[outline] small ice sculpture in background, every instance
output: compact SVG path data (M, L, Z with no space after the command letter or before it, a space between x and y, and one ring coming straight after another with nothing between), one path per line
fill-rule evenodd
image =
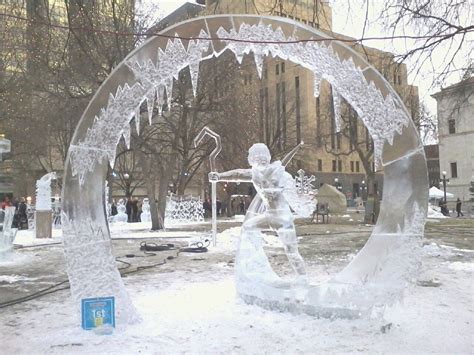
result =
M36 185L36 211L52 211L51 192L51 181L56 179L56 172L52 172L45 175L39 180L37 180Z
M183 223L200 222L204 221L204 212L203 203L200 197L186 196L187 197L171 195L167 199L167 203L165 213L165 224L170 225L179 223Z
M128 220L128 216L126 212L126 208L124 199L120 199L117 205L117 215L114 216L113 221L114 222L121 222L126 223Z
M38 179L36 183L37 189L35 219L35 238L52 238L52 210L51 187L51 181L56 179L56 172L52 172L45 175L39 180Z
M12 250L13 246L13 242L15 238L17 230L16 228L12 228L12 225L15 212L15 207L6 207L5 210L0 209L0 226L2 227L0 230L0 259L7 253Z
M149 200L148 198L144 198L143 200L142 207L142 212L140 216L141 223L142 222L151 222L151 217Z
M298 250L297 238L294 223L294 217L290 207L299 215L307 217L314 211L315 201L307 198L300 200L302 195L298 193L295 182L291 175L285 171L285 168L279 160L270 164L271 156L266 144L256 143L250 148L248 158L251 169L238 169L225 172L210 172L209 181L246 182L252 182L256 191L258 198L253 201L248 210L241 231L241 243L247 243L248 248L241 248L241 253L238 257L240 262L246 260L246 274L260 275L269 281L279 282L272 273L267 273L261 269L261 262L251 262L258 259L253 254L261 251L262 241L261 231L269 227L276 232L283 245L290 264L298 276L297 283L306 283L306 277L305 264Z

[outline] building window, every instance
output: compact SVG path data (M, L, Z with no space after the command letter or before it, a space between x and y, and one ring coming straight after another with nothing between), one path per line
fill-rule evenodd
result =
M359 161L356 161L355 164L356 172L360 172L360 166Z
M339 131L337 134L336 132L336 145L337 149L341 149L342 135Z
M449 134L453 134L456 133L455 123L455 119L450 119L449 121L448 119Z
M332 171L335 172L337 171L337 164L336 160L332 160Z
M341 172L342 172L342 161L340 160L338 160L338 171Z
M279 150L283 149L282 148L281 143L281 104L280 97L281 99L280 92L280 83L277 83L276 86L276 133L272 135L278 137L277 140L277 145Z
M264 93L264 89L260 89L260 101L259 114L260 118L259 127L259 133L260 141L264 141L264 111L265 103L264 99L265 97Z
M354 172L354 161L350 161L350 168L351 172Z
M265 111L264 115L265 119L265 138L268 145L270 142L270 129L269 110L269 100L268 89L269 88L265 87L264 92L264 105Z
M285 73L285 62L282 62L281 65L281 72L282 74Z
M372 139L367 128L365 129L366 133L366 150L369 151L372 149Z
M283 148L287 147L286 146L287 138L287 130L286 109L286 85L284 81L280 83L281 105L282 126Z
M278 74L279 76L279 64L276 64L275 71L277 76Z
M321 127L320 103L320 99L318 96L316 99L316 121L317 119L316 126L316 142L318 147L320 147L322 146Z
M457 170L457 163L455 162L451 163L450 162L451 172L451 178L456 178L458 177Z
M318 171L323 171L322 162L322 160L320 159L318 159Z
M297 143L301 142L301 123L300 102L300 87L299 76L295 76L295 94L296 114L296 133Z
M252 82L252 75L244 75L244 85L250 85Z

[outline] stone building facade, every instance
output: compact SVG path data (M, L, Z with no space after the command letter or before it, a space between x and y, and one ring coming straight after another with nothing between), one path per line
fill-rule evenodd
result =
M441 172L445 171L449 180L447 187L447 191L454 194L456 198L460 198L463 201L468 201L470 197L469 187L474 178L474 77L470 77L460 82L443 89L439 92L432 95L437 101L437 113L439 136L439 152L440 168Z

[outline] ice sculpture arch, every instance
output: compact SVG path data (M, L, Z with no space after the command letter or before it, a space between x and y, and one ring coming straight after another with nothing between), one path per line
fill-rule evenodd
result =
M81 298L115 295L118 322L130 322L139 318L125 289L112 254L110 236L104 208L104 182L108 163L114 163L116 146L122 135L128 143L130 139L130 120L134 117L139 120L138 107L146 100L150 118L155 102L160 108L172 90L173 80L181 70L189 65L194 91L196 91L199 63L208 58L217 57L226 49L232 50L240 62L246 53L254 53L257 70L261 74L264 55L270 54L296 63L312 71L315 75L314 94L319 95L319 82L323 78L331 83L335 100L336 116L339 109L339 98L344 97L356 111L368 129L374 141L376 163L385 169L384 197L378 222L365 246L345 269L327 282L305 290L303 295L292 289L279 291L265 284L252 281L252 275L246 275L243 265L236 266L248 280L238 281L238 293L248 301L281 308L286 308L313 314L344 315L363 312L386 302L400 293L416 266L415 250L423 234L426 211L428 184L426 164L423 148L415 127L401 100L381 75L350 48L311 27L284 18L247 15L218 15L198 18L179 23L163 31L162 36L151 38L127 56L101 86L87 107L77 128L69 149L64 177L63 204L63 233L68 272L72 294L78 305Z

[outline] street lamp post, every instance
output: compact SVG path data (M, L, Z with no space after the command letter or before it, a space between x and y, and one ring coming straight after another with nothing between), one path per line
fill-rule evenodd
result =
M447 198L446 187L446 183L449 182L449 179L446 178L447 172L445 171L442 172L442 177L441 181L443 182L444 201L445 204L447 204Z
M360 187L362 191L361 196L364 201L366 198L366 191L367 187L365 185L365 180L362 180L361 183L361 187Z
M127 173L123 174L123 175L125 186L125 192L126 198L130 197L130 175Z

